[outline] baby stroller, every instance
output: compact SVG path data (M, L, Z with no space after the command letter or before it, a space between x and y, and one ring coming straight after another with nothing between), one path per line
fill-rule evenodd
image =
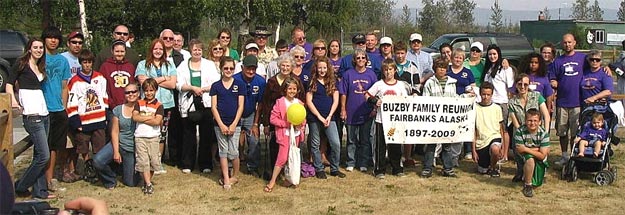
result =
M571 157L566 165L562 166L561 179L571 182L577 181L579 172L586 172L595 173L593 179L597 184L602 186L610 184L617 180L617 167L610 164L610 157L614 155L612 148L612 145L618 145L620 140L615 134L618 124L618 119L610 108L607 101L606 101L589 104L580 114L580 126L578 130L578 135L581 133L583 128L592 123L592 115L595 113L601 113L604 118L604 128L608 133L605 143L597 157L594 157L594 146L589 145L589 146L585 148L584 157L574 156L579 153L579 149L578 142L574 142L572 150Z

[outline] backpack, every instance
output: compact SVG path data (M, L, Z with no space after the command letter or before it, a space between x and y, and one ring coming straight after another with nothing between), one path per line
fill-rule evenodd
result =
M301 165L301 176L304 178L313 177L317 174L316 173L314 166L311 164L306 162L302 162Z

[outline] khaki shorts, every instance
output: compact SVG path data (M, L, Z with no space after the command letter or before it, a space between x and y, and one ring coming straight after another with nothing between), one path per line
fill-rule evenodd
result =
M140 137L136 137L135 140L136 150L135 148L136 159L135 170L139 172L157 171L161 169L160 163L159 148L160 137L146 138Z
M577 134L579 125L579 121L580 107L570 108L556 107L556 122L555 127L556 125L557 136L567 136L570 130L570 136L573 136Z

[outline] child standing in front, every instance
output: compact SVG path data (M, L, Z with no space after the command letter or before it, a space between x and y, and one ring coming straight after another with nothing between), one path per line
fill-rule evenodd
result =
M393 175L400 177L406 177L401 164L402 151L402 145L398 144L390 144L387 146L385 139L385 135L382 123L382 116L381 111L377 111L375 122L376 140L374 150L374 174L377 179L385 179L386 165L386 160L387 148L388 150L388 155ZM396 80L397 68L395 61L392 59L385 59L382 64L382 80L375 82L367 91L365 95L369 104L374 105L377 109L381 106L384 96L390 95L397 96L408 96L408 89L412 89L406 82Z
M237 175L239 171L240 165L238 146L241 128L239 123L244 109L244 97L247 92L246 84L241 80L233 78L235 65L234 60L228 57L224 57L220 62L221 70L221 81L213 83L210 90L211 102L212 105L211 110L213 114L216 126L214 128L216 134L219 152L220 166L223 178L220 182L225 190L229 190L233 184L238 183ZM232 176L229 175L228 160L232 161Z
M145 183L142 189L145 194L151 194L154 192L154 188L151 179L156 171L161 169L159 156L160 128L162 123L164 111L163 106L155 97L158 88L158 84L155 79L151 78L145 80L141 87L145 98L137 101L133 111L132 119L137 123L135 133L135 141L136 163L135 170L141 173Z
M579 142L579 150L578 157L584 157L585 147L594 145L594 150L593 154L595 158L598 157L601 149L605 144L607 137L607 130L603 128L604 126L604 116L600 113L594 113L592 116L592 121L590 125L585 125L582 131L574 141L575 142Z
M289 77L284 80L282 91L284 96L277 100L271 112L270 119L270 123L275 126L276 141L279 146L278 153L271 179L264 189L265 192L271 192L275 186L277 178L285 164L286 164L290 147L289 137L294 134L296 141L296 143L299 147L299 143L303 142L305 138L305 133L306 121L299 125L294 125L294 133L290 133L291 124L287 121L287 110L290 105L298 103L303 105L303 102L296 98L299 93L302 89L299 88L300 84L298 79L293 77Z
M491 97L492 98L494 87L490 82L484 82L481 86L480 91L481 101L475 106L476 112L476 118L475 139L472 143L472 158L478 165L478 172L482 174L490 174L491 177L500 177L500 171L497 167L497 162L501 157L502 134L504 129L501 106L492 103Z

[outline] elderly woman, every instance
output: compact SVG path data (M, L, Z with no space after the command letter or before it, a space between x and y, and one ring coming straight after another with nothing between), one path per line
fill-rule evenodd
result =
M240 58L236 49L229 48L230 42L231 44L232 35L230 30L226 28L224 28L220 30L220 31L217 35L217 39L218 39L221 45L225 50L224 51L224 56L229 56L235 60L235 62L241 61L240 60Z
M530 79L528 75L523 73L518 75L515 81L516 85L517 94L515 95L509 100L508 107L510 113L510 117L515 130L525 124L525 115L528 110L532 109L536 109L540 111L543 118L543 127L548 128L550 124L550 117L545 98L538 92L529 90L530 83ZM523 166L524 160L515 152L515 158L517 165L517 170L513 180L515 182L519 182L522 180Z
M198 164L203 173L210 173L213 168L211 153L211 144L217 142L213 128L213 116L211 112L211 99L209 95L210 88L213 83L220 80L220 75L214 63L202 57L203 49L203 45L201 41L197 39L193 39L189 41L189 46L191 53L191 58L182 62L177 69L179 75L177 80L176 87L179 92L179 101L183 127L183 138L181 168L183 173L190 173L195 165L197 153ZM201 131L200 134L199 149L197 146L197 139L196 134L198 124Z
M209 45L207 50L208 54L208 58L207 59L213 62L216 66L216 68L220 68L220 65L219 65L221 57L223 57L227 47L222 46L219 40L215 39L211 41L210 40Z
M117 106L113 109L113 116L111 120L111 142L105 145L99 152L94 155L93 164L96 169L105 188L110 189L114 189L116 185L116 172L108 165L114 162L122 165L122 181L124 185L131 187L136 186L140 178L137 172L135 172L135 146L134 135L136 124L132 119L132 113L140 94L138 86L132 82L124 88L125 103Z
M306 70L302 67L304 67L306 53L304 48L300 46L297 45L292 48L291 47L290 53L294 60L295 64L292 70L293 75L299 79L302 85L303 86L306 91L308 87L311 79L310 71Z
M290 77L295 77L292 73L293 69L295 66L295 61L291 55L285 54L279 57L277 61L280 69L280 72L276 75L268 79L263 98L256 113L260 115L260 123L264 125L264 133L267 137L274 132L274 127L269 122L270 113L278 98L282 97L282 91L281 91L284 80ZM275 135L271 135L270 141L269 143L271 159L271 166L274 167L278 151L278 146L276 142ZM299 92L297 98L305 102L305 96L303 86L299 86Z
M601 52L597 50L591 50L587 55L586 59L588 62L589 68L585 69L583 75L582 80L580 84L580 96L582 107L585 107L594 102L608 99L614 90L613 85L613 79L607 74L602 66L601 67L602 56Z

